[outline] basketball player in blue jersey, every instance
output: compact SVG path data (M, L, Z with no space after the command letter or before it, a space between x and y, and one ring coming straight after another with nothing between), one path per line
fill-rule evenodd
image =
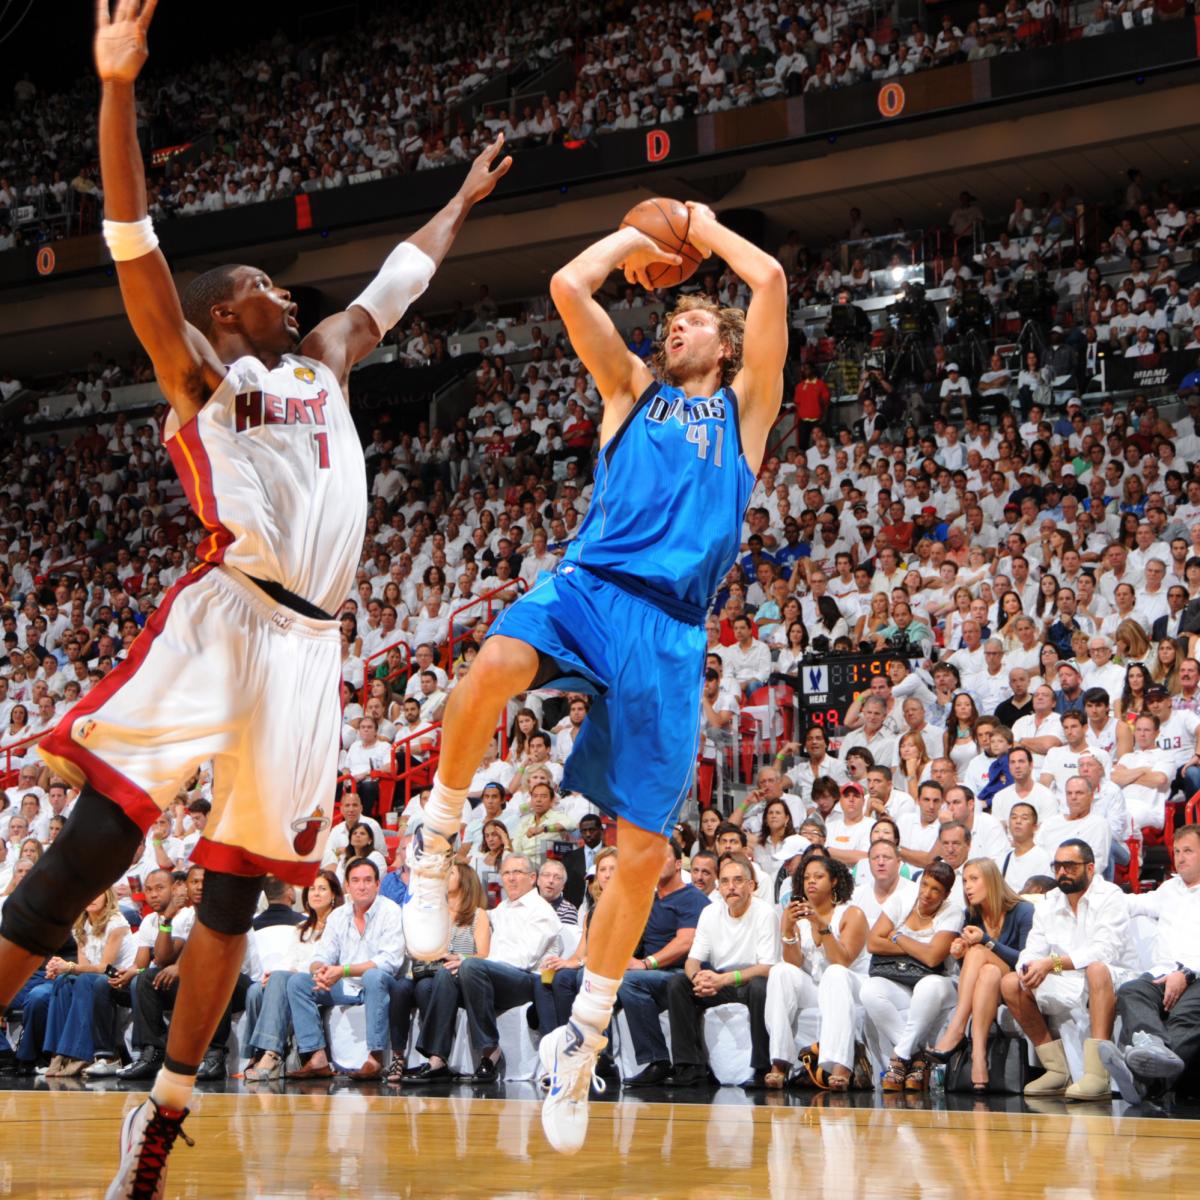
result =
M564 787L578 791L618 819L619 866L592 920L586 969L569 1024L542 1039L542 1064L550 1082L542 1122L551 1145L568 1154L582 1146L587 1126L587 1097L618 989L647 919L673 824L691 787L698 749L706 615L721 580L738 555L742 520L782 397L782 373L788 345L785 273L776 260L724 226L703 205L691 204L690 242L702 255L717 254L752 288L747 313L686 296L668 317L651 367L631 353L594 294L619 266L629 281L646 285L650 265L681 261L634 228L623 228L594 244L554 276L550 289L576 352L594 378L604 403L592 503L561 564L495 621L470 673L451 695L444 723L440 765L414 849L404 931L410 954L440 957L450 936L445 885L467 787L510 697L543 686L588 690L597 696L565 766ZM499 1047L479 1047L495 1060Z
M509 167L498 140L474 161L458 191L433 219L394 249L360 297L302 337L289 293L251 266L220 266L198 276L180 298L150 221L136 127L135 81L145 63L153 0L97 0L95 59L101 86L99 145L105 196L104 234L114 260L126 310L170 407L163 436L192 507L206 528L194 568L173 586L121 663L64 716L39 747L52 768L81 789L73 813L53 845L6 902L0 926L0 1010L43 959L59 950L84 907L124 874L143 835L203 761L214 761L213 810L191 860L206 868L203 896L180 965L179 987L165 1053L143 1061L155 1078L150 1096L126 1114L121 1133L121 1162L106 1200L156 1200L163 1195L167 1157L181 1130L198 1068L233 991L266 873L302 887L315 879L330 821L340 742L340 638L335 613L353 586L367 519L365 456L346 401L350 372L425 289L473 205L490 193ZM364 974L368 963L345 967L346 976Z

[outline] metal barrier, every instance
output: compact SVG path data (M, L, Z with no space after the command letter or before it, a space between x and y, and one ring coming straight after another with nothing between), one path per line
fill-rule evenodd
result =
M448 620L449 632L447 644L448 652L447 663L454 663L456 642L466 641L466 636L455 636L455 617L462 613L467 612L486 602L486 617L482 612L474 620L485 619L490 626L493 615L493 602L504 593L515 591L514 599L528 590L528 585L524 579L517 578L508 582L465 603L451 613Z

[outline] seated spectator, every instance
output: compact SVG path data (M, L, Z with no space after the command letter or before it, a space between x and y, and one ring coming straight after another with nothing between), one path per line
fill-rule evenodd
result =
M358 722L357 738L347 751L345 769L356 789L365 815L372 816L379 804L379 780L372 777L372 773L389 769L391 765L392 747L378 738L378 721L370 715L363 715Z
M501 874L506 898L489 913L492 940L487 955L464 958L452 980L439 977L422 1030L422 1051L430 1060L444 1065L449 1057L458 1005L466 1010L472 1048L477 1059L476 1082L495 1083L500 1077L500 1050L496 1016L510 1008L533 1001L537 974L545 960L561 951L561 925L553 909L535 890L536 873L527 857L509 853L503 860Z
M950 950L963 925L962 911L950 899L956 880L954 868L937 859L921 875L916 904L897 922L884 910L868 934L867 949L873 957L868 978L861 987L861 1001L876 1032L891 1057L882 1085L884 1091L924 1091L928 1084L928 1066L923 1050L927 1038L939 1031L955 1005L954 980L946 974Z
M264 897L267 902L266 907L254 917L252 926L256 931L271 927L300 925L306 922L306 914L295 909L295 890L292 884L273 876L268 876L264 884Z
M771 968L779 959L779 921L769 904L756 898L752 865L743 853L722 855L718 879L721 900L710 904L699 916L693 943L681 974L672 976L667 986L667 1008L669 1013L673 1067L669 1083L675 1087L692 1087L707 1081L703 1036L702 1011L721 1004L740 1003L749 1009L751 1032L751 1069L754 1077L746 1083L761 1087L771 1066L765 1018L767 979Z
M1049 853L1069 839L1080 839L1092 848L1097 873L1106 879L1110 861L1111 833L1105 816L1093 810L1094 796L1092 785L1082 776L1076 775L1067 779L1065 786L1065 810L1046 819L1038 830L1037 841Z
M321 870L302 895L303 914L293 914L300 917L300 923L294 926L295 940L288 945L288 953L276 963L264 963L264 982L252 984L247 994L246 1009L250 1031L249 1042L253 1061L244 1074L246 1082L271 1082L282 1078L284 1059L292 1032L291 1013L287 998L288 980L295 973L308 971L315 949L323 939L330 914L345 902L341 880L333 871Z
M854 1013L869 962L866 947L867 924L863 911L852 902L853 884L848 867L817 849L805 853L793 876L792 898L783 912L781 926L782 960L772 966L768 977L765 1016L770 1043L772 1066L765 1079L768 1088L783 1088L796 1060L796 1026L802 1010L818 1006L820 1014L818 1049L807 1069L811 1081L835 1091L846 1091L852 1085L871 1087L873 1073L863 1053L855 1047Z
M1159 718L1151 713L1144 713L1138 716L1134 724L1134 750L1119 757L1111 773L1112 782L1122 789L1129 814L1135 829L1150 828L1162 830L1165 822L1166 803L1173 775L1169 753L1158 746L1156 740L1160 725Z
M326 842L322 865L326 867L332 867L348 845L350 832L357 823L363 823L371 830L373 837L374 849L382 853L386 850L387 843L380 825L373 817L363 815L362 800L356 792L344 792L341 799L341 810L342 820L333 826Z
M1195 936L1200 923L1196 897L1200 896L1200 825L1183 825L1175 834L1175 875L1158 888L1128 897L1130 915L1154 919L1156 928L1149 956L1150 970L1121 985L1117 992L1117 1011L1121 1021L1120 1047L1102 1044L1099 1052L1122 1096L1131 1105L1161 1098L1171 1091L1181 1074L1196 1063L1200 1050L1200 1023L1195 1019L1200 1002L1200 953Z
M1019 957L1016 971L1000 981L1003 1001L1033 1045L1046 1073L1024 1087L1026 1096L1062 1096L1074 1100L1108 1100L1113 1086L1100 1054L1101 1045L1112 1038L1116 992L1135 975L1136 952L1131 935L1128 905L1124 892L1097 876L1092 849L1082 840L1071 839L1057 847L1052 867L1059 886L1036 907L1028 940ZM1052 1032L1046 1020L1067 1020L1086 1006L1092 1034L1084 1043L1084 1076L1073 1083L1062 1042Z
M739 686L744 698L764 685L771 674L771 658L768 646L754 637L752 623L747 616L737 616L732 622L735 639L734 644L726 647L723 654L726 672Z
M506 825L501 819L487 820L482 827L479 848L471 853L469 864L487 883L489 876L499 876L504 857L512 853L512 842Z
M400 975L406 958L400 906L379 894L380 873L375 862L359 859L346 869L346 891L350 901L330 914L324 936L313 951L307 971L296 972L288 979L287 996L297 1049L305 1062L292 1078L327 1078L332 1076L319 1009L323 1007L363 1005L366 1011L368 1057L360 1067L347 1073L352 1080L381 1079L389 1046L399 1054L405 1054L412 1003L413 983Z
M529 793L530 812L520 820L512 840L513 852L540 864L556 841L562 840L576 828L576 823L565 811L556 805L557 796L554 787L545 781L531 785Z
M963 866L962 881L967 913L961 934L951 944L950 955L960 963L957 1006L947 1027L935 1045L926 1048L926 1057L945 1064L966 1040L968 1023L972 1029L971 1080L974 1092L985 1094L989 1085L987 1047L1000 1002L1001 978L1014 970L1020 952L1024 949L1033 917L1033 907L1006 884L993 859L976 857ZM1032 811L1031 807L1023 804L1022 809Z
M127 921L120 912L115 892L111 888L90 903L75 924L73 934L78 950L78 961L64 963L62 971L56 971L46 1026L44 1050L55 1055L46 1072L46 1077L79 1075L96 1057L97 1046L110 1047L116 1044L116 1033L110 1020L98 1036L93 1022L98 1013L113 1014L114 1010L108 1004L98 1009L96 998L111 990L107 970L110 966L123 973L133 964L137 949Z
M433 1083L451 1078L446 1056L450 1051L441 1024L446 1013L451 1014L450 1033L453 1037L454 1019L461 1001L456 978L464 960L470 956L487 957L490 951L492 930L488 917L485 892L479 876L465 864L457 863L451 867L448 878L448 900L453 923L447 957L437 962L416 961L413 965L414 999L421 1016L421 1031L416 1048L428 1061L409 1073L405 1068L403 1056L395 1056L387 1078L390 1083ZM436 1004L438 1025L431 1023ZM432 1048L441 1045L445 1053L440 1055Z
M345 874L350 864L360 859L365 859L374 863L381 877L387 872L387 864L383 855L374 849L372 831L364 824L360 822L350 831L349 842L337 862L335 870L341 880L345 884Z
M1037 842L1039 816L1037 806L1028 801L1018 800L1011 804L1008 810L1008 833L1012 846L1000 865L1005 883L1019 895L1030 877L1051 875L1051 852Z
M538 892L554 910L562 925L579 925L579 912L575 905L563 895L567 880L567 870L563 863L556 859L546 859L539 868L537 884Z

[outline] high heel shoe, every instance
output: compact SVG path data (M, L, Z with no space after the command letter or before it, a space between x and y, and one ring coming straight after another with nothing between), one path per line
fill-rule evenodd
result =
M943 1051L938 1050L930 1046L926 1046L924 1050L925 1057L934 1061L941 1065L947 1065L952 1057L962 1049L966 1042L965 1034L951 1049Z

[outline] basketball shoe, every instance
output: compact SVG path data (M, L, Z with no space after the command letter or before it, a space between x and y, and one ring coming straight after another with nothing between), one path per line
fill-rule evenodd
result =
M416 959L431 961L445 957L451 936L450 915L447 897L448 877L457 844L457 837L447 838L421 825L414 835L410 851L410 873L408 898L402 909L405 940L408 954Z
M541 1039L539 1050L543 1078L548 1080L548 1091L542 1107L542 1124L546 1138L555 1150L564 1154L575 1154L582 1146L587 1132L589 1091L593 1086L601 1095L606 1089L605 1081L595 1073L596 1060L607 1045L607 1039L601 1034L581 1029L573 1020Z
M105 1200L161 1200L164 1194L167 1158L177 1138L182 1137L188 1146L195 1144L181 1128L189 1110L172 1110L161 1107L148 1096L143 1103L125 1115L120 1142L122 1155L117 1174L105 1194Z

